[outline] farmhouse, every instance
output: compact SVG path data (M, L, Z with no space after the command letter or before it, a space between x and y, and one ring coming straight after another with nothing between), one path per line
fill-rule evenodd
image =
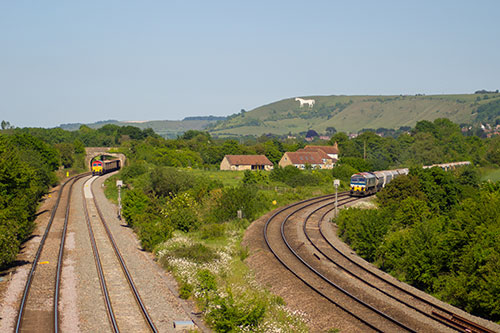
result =
M284 167L292 165L300 169L305 169L307 165L317 169L332 169L334 165L334 160L327 154L321 150L315 151L307 151L304 149L296 152L286 152L283 156L279 163L279 166Z
M302 150L305 151L322 151L327 154L330 158L336 160L334 161L335 163L337 159L338 161L339 151L337 142L332 146L328 146L310 145L304 146L306 147Z
M220 170L233 170L237 171L242 170L269 170L273 169L273 165L265 155L226 155L223 159L220 166Z

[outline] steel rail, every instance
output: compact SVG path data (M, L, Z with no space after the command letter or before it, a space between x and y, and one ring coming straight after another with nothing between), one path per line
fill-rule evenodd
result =
M385 283L425 304L449 315L456 318L462 318L453 312L414 293L405 289L391 281L373 272L349 257L334 245L326 236L323 231L322 224L327 214L335 208L331 208L323 213L321 217L318 221L318 226L321 236L328 244L331 248L352 264L376 278ZM426 313L419 309L414 309L426 316L435 320L452 329L462 332L468 332L468 331L455 323L454 324L449 320L442 320L436 316ZM489 329L465 319L468 325L474 325L476 330L479 332L492 333ZM311 242L306 232L306 236L316 249L326 257L329 261L333 262L333 260ZM335 261L334 263L345 270L350 274L358 278L357 276L347 269ZM414 307L400 300L397 300L413 308ZM370 285L369 282L362 280L366 283ZM378 290L378 287L372 287L375 288Z
M295 214L300 211L317 203L310 203L292 212L282 221L281 226L281 235L284 242L292 254L310 270L323 280L328 284L341 292L353 300L365 307L374 312L385 319L402 328L410 332L415 332L414 330L383 312L372 306L341 287L337 284L330 280L313 267L302 258L290 245L287 240L284 230L286 224L291 216ZM352 199L342 204L344 204L358 200L359 199Z
M62 196L63 191L66 185L71 181L76 181L76 179L83 177L89 173L85 173L80 175L74 176L66 180L61 186L58 192L58 197L54 206L52 209L49 221L46 227L43 235L34 258L32 264L30 271L28 275L20 305L19 307L15 330L16 333L20 331L26 303L28 297L32 282L34 274L36 270L37 264L49 233ZM72 195L69 193L69 197Z
M322 238L327 242L329 246L348 261L369 274L405 294L414 298L423 303L449 315L456 318L462 318L453 312L418 295L399 286L393 282L373 272L349 257L335 246L326 236L323 231L322 225L326 215L334 209L332 208L325 212L318 221L318 227ZM442 320L434 316L427 314L424 315L440 322L444 325L461 332L469 332L463 329L461 325L457 325L455 321L452 325L452 321L448 320ZM478 324L470 322L466 320L468 325L474 325L476 330L479 332L492 333L491 330ZM328 256L322 253L328 260L332 261ZM342 266L335 262L340 268ZM322 251L318 249L318 251Z
M307 230L307 222L313 214L326 207L332 205L332 203L330 203L319 207L309 213L304 220L303 231L307 239L311 245L329 261L348 273L355 278L381 293L394 300L401 303L410 308L430 319L439 321L442 324L452 329L462 332L465 332L461 329L457 329L456 325L452 325L445 321L439 320L434 316L398 298L392 294L369 282L362 278L351 270L331 258L313 242ZM331 208L324 213L320 219L318 224L320 224L321 220L330 212L335 208ZM410 296L415 296L411 293L407 292L405 293ZM326 241L325 235L321 234L322 238ZM380 277L379 277L383 282L388 282Z
M89 218L88 209L85 196L83 202L85 216L89 233L89 237L91 242L94 258L94 259L99 277L99 280L104 299L108 317L113 332L118 333L119 329L111 302L101 262L99 253L95 239L92 226ZM82 192L84 191L84 187L82 187Z
M73 182L71 183L68 196L68 201L66 206L65 219L63 227L59 252L57 266L57 267L54 296L54 331L57 333L59 330L59 313L58 309L59 299L60 281L64 251L66 237L70 211L71 196L73 187L77 180L84 177L86 174L76 176Z
M278 210L269 217L265 224L263 231L265 241L267 246L271 252L279 262L297 278L310 288L315 292L321 296L334 305L338 307L356 319L363 324L367 326L377 332L382 332L382 331L364 319L348 309L319 290L313 286L303 278L296 272L284 262L284 261L273 249L268 238L267 232L269 225L273 219L280 214L291 208L293 208L299 205L310 202L314 200L318 200L318 202L324 201L334 197L334 195L328 195L324 196L308 199L297 202L282 208Z
M89 187L92 193L94 203L101 221L101 222L105 229L109 240L119 261L124 274L133 293L136 301L141 310L141 312L148 325L151 330L156 333L158 331L145 306L136 287L132 277L130 273L115 241L110 230L102 213L97 203L97 201L93 193L92 186Z

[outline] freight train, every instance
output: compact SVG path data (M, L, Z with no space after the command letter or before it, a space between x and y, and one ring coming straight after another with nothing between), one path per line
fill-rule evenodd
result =
M106 173L114 171L120 169L121 165L121 161L119 159L115 159L113 160L103 160L105 161L97 160L92 162L92 165L91 169L92 173L93 176L98 175L102 175Z
M406 167L402 169L355 173L351 176L350 191L350 196L364 196L373 194L379 191L395 178L401 175L407 175L409 171ZM456 162L441 164L436 164L422 167L425 168L439 167L446 171L455 169L457 167L471 164L467 160L462 162Z

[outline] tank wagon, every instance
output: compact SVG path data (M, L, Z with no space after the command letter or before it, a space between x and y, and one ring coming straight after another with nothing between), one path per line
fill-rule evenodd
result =
M350 191L350 196L364 196L373 194L379 191L395 178L401 175L407 175L409 171L406 167L401 169L356 173L351 176ZM472 164L468 161L463 161L461 162L454 162L442 164L435 164L427 166L423 166L424 169L435 167L439 167L446 171L453 170L458 167L469 165Z
M121 161L119 159L115 159L113 160L108 160L100 161L102 160L97 160L93 162L92 163L91 171L93 176L98 175L102 175L106 173L114 171L120 169L121 165Z

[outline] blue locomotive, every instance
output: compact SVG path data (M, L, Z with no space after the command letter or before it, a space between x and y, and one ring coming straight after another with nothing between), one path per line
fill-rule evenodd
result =
M395 178L401 175L407 175L409 171L408 168L370 172L363 172L354 174L351 176L350 191L350 196L364 196L373 194L379 191ZM423 166L424 170L426 168L439 167L446 171L453 170L458 167L467 165L471 165L469 161L463 161L461 162L454 162L442 164L435 164L427 166Z
M408 168L392 170L387 170L371 172L363 172L355 174L351 176L350 193L351 196L364 196L368 195L373 194L379 191L384 187L391 181L396 177L400 175L408 175Z

